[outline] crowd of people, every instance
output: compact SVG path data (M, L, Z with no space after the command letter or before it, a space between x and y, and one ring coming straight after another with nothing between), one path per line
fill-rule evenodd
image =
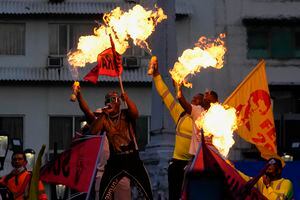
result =
M85 116L86 123L82 128L82 134L104 135L104 146L100 161L95 179L95 194L90 198L97 199L104 199L127 200L131 199L131 187L134 183L143 195L145 199L151 200L153 197L150 180L146 169L140 157L136 137L136 120L139 115L138 109L132 99L124 92L120 95L114 90L106 94L104 101L105 107L92 111L83 97L81 88L77 88L78 90L76 96L80 107ZM201 117L209 108L211 104L218 102L218 94L214 91L208 91L195 94L189 103L184 96L180 85L175 83L176 95L172 94L159 73L157 60L153 59L149 65L154 84L157 91L168 109L176 127L174 150L173 155L168 167L169 200L180 200L182 192L185 179L185 174L189 166L189 164L197 153L201 139L201 132L199 126L195 126L195 121ZM282 165L280 160L273 159L276 162L268 162L268 166L260 179L254 185L267 199L293 199L293 190L291 181L282 178ZM0 181L0 185L5 186L9 189L11 198L19 200L23 199L27 199L30 182L32 175L26 169L27 160L24 152L15 152L12 157L12 165L14 168L11 173L4 177ZM43 200L47 199L42 182L39 182L39 199ZM245 181L252 179L240 172ZM122 102L126 105L126 109L121 109ZM205 138L209 142L213 138Z

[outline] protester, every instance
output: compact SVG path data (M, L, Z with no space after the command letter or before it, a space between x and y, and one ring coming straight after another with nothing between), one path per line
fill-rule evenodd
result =
M263 175L259 178L254 186L268 199L273 200L289 200L293 199L293 187L292 182L288 179L282 178L282 170L283 168L281 160L280 160L276 158L271 158L267 161L267 165L265 170L263 170ZM240 174L245 180L249 181L253 180L252 178L246 175L241 172L239 172Z
M13 197L14 200L24 200L28 198L29 196L30 183L32 175L31 172L27 171L26 167L27 161L25 154L23 151L17 151L15 152L14 152L11 159L11 163L14 169L7 175L3 177L0 181L0 185L7 187L10 192L12 193ZM38 200L47 200L47 195L46 195L43 183L39 180L38 187L39 192L38 196Z
M192 131L193 123L191 116L186 112L184 110L180 104L176 100L164 82L159 72L157 59L151 59L149 66L150 75L152 75L155 86L158 93L161 97L169 111L176 125L176 129L175 144L174 148L173 157L169 164L168 171L168 177L169 199L172 200L176 200L180 199L184 175L185 168L192 157L189 153L190 144L192 135ZM201 105L203 100L203 94L199 93L194 96L190 104L197 105Z
M216 92L214 91L209 91L205 92L203 100L203 102L201 105L197 105L187 102L182 92L182 90L181 85L177 85L177 97L179 102L186 112L191 115L192 118L194 122L200 119L209 108L211 103L215 103L218 102L218 96ZM200 128L194 123L193 127L193 131L189 153L194 156L196 155L201 139ZM205 141L206 140L211 143L211 137L205 137Z
M78 85L76 95L79 105L84 114L87 121L87 124L82 128L85 132L89 130L90 125L97 119L97 117L101 116L101 113L105 111L105 108L99 108L94 112L92 112L87 103L83 97L79 86ZM104 167L106 164L109 157L110 152L109 151L109 147L107 138L106 136L102 139L104 139L103 147L103 151L100 156L100 161L97 167L97 170L95 182L95 194L96 192L95 199L98 200L99 198L99 189L102 176L104 172ZM118 184L115 189L113 196L115 200L130 200L131 198L131 194L130 181L127 177L123 177Z
M105 131L108 138L110 150L110 156L105 167L104 173L100 185L100 191L99 193L100 199L110 199L115 188L119 181L125 176L129 178L137 184L143 193L146 199L152 199L152 192L149 178L146 170L144 167L143 163L140 159L135 134L135 123L138 116L138 111L134 103L125 92L121 96L122 100L127 104L128 109L120 109L120 98L117 92L109 92L105 97L105 105L109 107L103 111L101 114L91 125L91 134L101 134L101 132Z

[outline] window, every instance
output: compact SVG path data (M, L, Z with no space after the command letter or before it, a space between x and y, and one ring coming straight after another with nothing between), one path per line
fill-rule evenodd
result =
M12 24L4 23L0 23L0 55L25 55L25 24L23 23L16 23Z
M57 143L57 149L59 150L63 150L69 148L71 143L72 138L75 132L79 130L80 128L80 122L82 118L83 117L77 116L79 117L69 116L51 116L50 118L49 143L49 149L54 149L54 143Z
M49 51L50 55L66 55L69 50L77 47L78 40L81 36L88 35L92 35L94 26L93 24L49 24Z
M149 55L145 50L138 46L133 44L133 43L130 39L129 43L129 47L130 46L123 55L125 57L140 57L149 56Z
M23 117L8 117L0 116L0 130L4 130L7 131L10 141L12 138L16 138L21 140L22 142L23 140Z
M247 26L247 37L248 51L247 58L262 58L279 59L283 59L300 58L300 29L295 26L272 25L268 24L269 25L257 25Z
M280 114L279 117L275 117L275 123L277 139L277 145L280 156L284 153L286 153L293 156L295 161L300 159L300 139L299 135L300 123L300 114Z
M273 108L275 124L277 139L277 145L279 154L287 153L293 155L295 160L300 160L300 136L299 132L300 126L300 101L299 86L275 85L271 85L270 88L271 95L273 99Z
M141 116L137 119L136 124L136 137L139 148L140 151L144 151L146 146L147 145L149 140L150 122L150 116Z
M143 51L139 46L136 46L134 45L132 46L126 50L127 51L123 54L126 58L127 55L127 57L131 56L140 57L144 56Z

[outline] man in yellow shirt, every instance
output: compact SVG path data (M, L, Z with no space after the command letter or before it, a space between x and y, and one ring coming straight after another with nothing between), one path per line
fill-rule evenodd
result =
M157 60L150 59L149 69L154 71L149 74L153 76L153 80L158 93L161 97L164 103L168 109L176 125L175 147L174 148L173 157L169 165L168 170L169 197L170 200L178 200L181 195L182 186L184 175L184 169L192 157L189 153L189 151L193 128L193 121L190 115L186 113L180 104L176 100L167 87L162 78L158 70L158 64ZM198 93L192 99L191 104L196 105L202 104L203 98L203 94Z
M255 185L260 192L266 197L270 200L289 200L293 199L293 186L291 181L282 177L282 164L280 160L275 158L272 158L268 160L268 165L263 176L259 179ZM244 174L240 172L239 172L242 177L247 180L250 180L251 178Z

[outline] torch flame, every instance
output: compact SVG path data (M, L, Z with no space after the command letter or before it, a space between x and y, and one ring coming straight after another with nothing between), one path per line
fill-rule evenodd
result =
M205 136L212 136L212 143L218 150L223 156L227 157L230 149L234 143L233 136L233 131L237 129L237 121L236 110L231 107L223 106L218 103L212 103L208 111L204 115L204 116L195 121L198 128L202 128Z
M115 45L116 50L119 54L123 54L129 46L128 39L132 39L135 45L139 45L141 47L149 49L148 44L146 40L151 34L154 30L156 25L163 20L167 18L162 9L157 7L155 11L149 10L145 10L141 5L135 5L133 8L126 12L122 11L120 7L118 7L109 13L103 15L103 20L106 24L94 29L94 35L85 36L81 36L78 43L77 50L72 52L69 52L68 57L68 61L71 66L78 67L84 67L86 63L92 63L96 61L98 54L107 49L111 47L109 35L111 35Z
M213 67L219 69L223 67L224 61L224 56L226 49L223 39L225 38L225 34L220 34L218 38L214 40L209 39L203 36L199 38L198 42L193 49L188 49L183 52L182 56L178 58L178 62L175 63L173 69L170 70L170 73L174 81L178 84L183 84L187 87L192 87L191 83L187 82L187 78L189 74L195 74L196 72L200 72L201 68Z

